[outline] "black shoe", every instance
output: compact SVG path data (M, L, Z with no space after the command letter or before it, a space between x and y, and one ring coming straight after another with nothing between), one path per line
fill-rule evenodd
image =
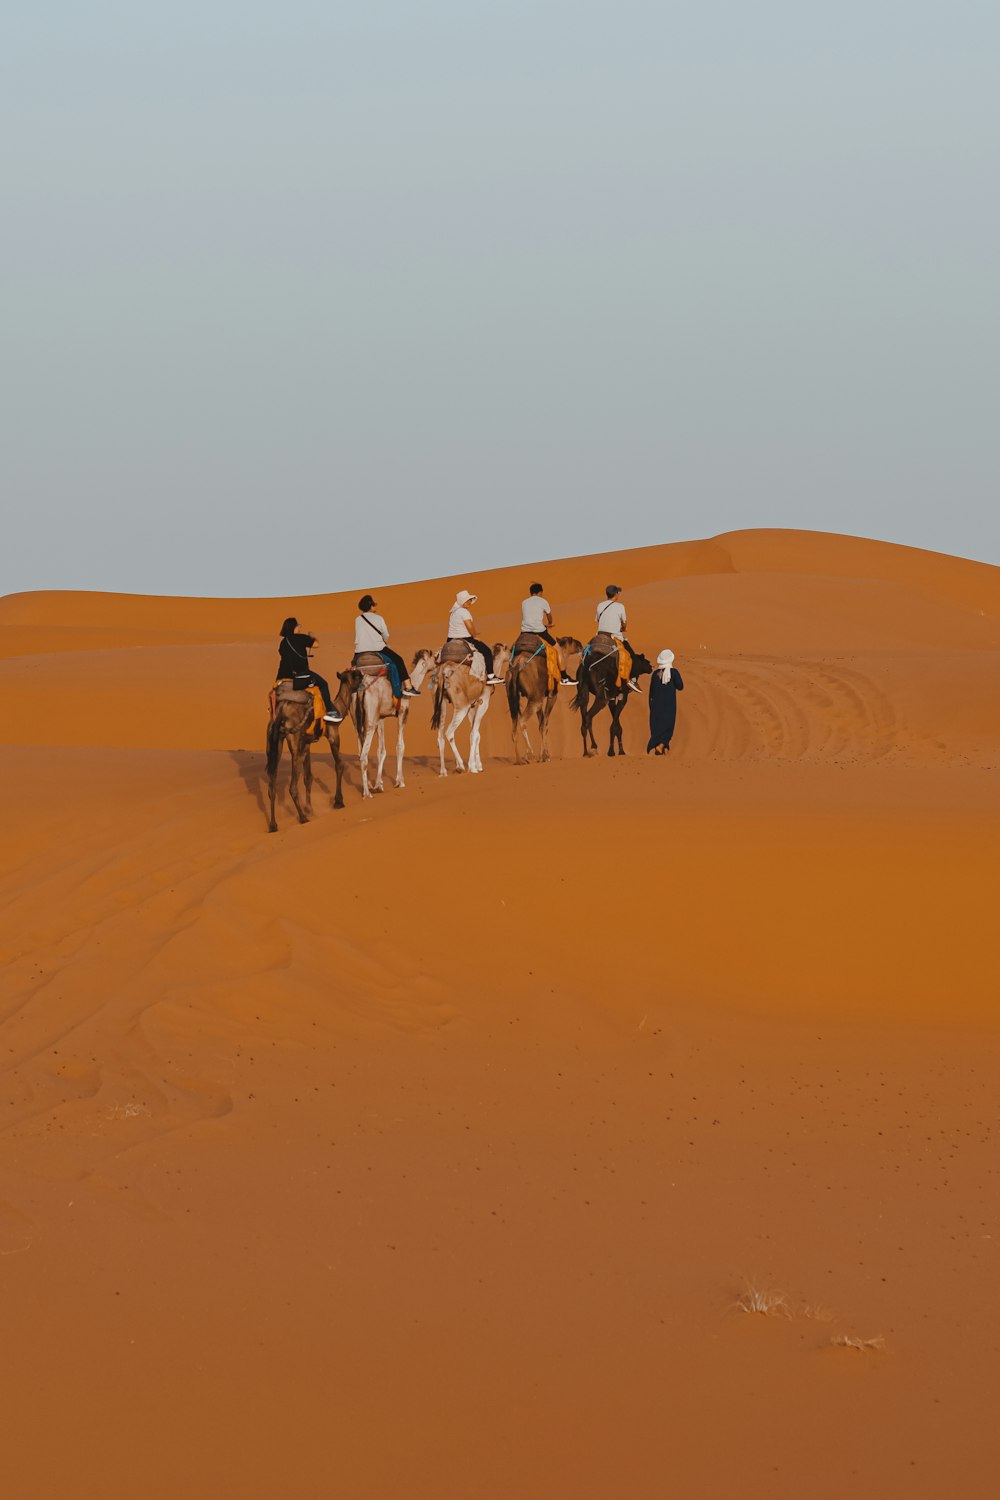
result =
M561 686L573 686L577 685L577 681L565 674L561 677Z
M414 698L420 695L420 690L412 687L402 689L402 696L405 698Z

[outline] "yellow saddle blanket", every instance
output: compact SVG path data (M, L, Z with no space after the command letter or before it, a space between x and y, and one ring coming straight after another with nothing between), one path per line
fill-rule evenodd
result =
M622 641L618 639L616 643L618 654L618 673L617 686L621 687L629 679L631 668L631 659Z
M310 694L313 701L313 725L318 731L326 711L322 695L319 688L312 683L309 687L301 690ZM273 717L275 701L281 682L287 682L291 679L278 679L274 684L271 691L272 713Z
M545 647L548 676L548 689L550 693L556 691L560 685L562 673L559 664L557 648L548 644L547 642L542 642Z

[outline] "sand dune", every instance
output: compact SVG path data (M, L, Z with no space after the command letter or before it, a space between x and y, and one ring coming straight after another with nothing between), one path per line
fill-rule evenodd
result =
M398 1497L705 1496L993 1496L995 1480L997 983L991 950L1000 808L1000 570L855 538L748 531L711 540L383 589L380 600L404 649L437 644L454 587L477 587L483 633L509 639L526 581L541 575L562 629L583 636L604 581L625 586L636 644L674 647L687 684L670 762L645 760L643 705L628 708L625 760L585 760L565 701L553 721L553 763L515 769L502 703L486 718L484 776L438 778L426 698L412 713L408 786L363 805L353 763L343 813L330 811L331 763L317 751L316 819L300 828L283 794L278 836L266 834L260 748L276 626L290 608L322 634L321 668L345 665L355 595L257 602L27 594L0 601L7 804L0 898L3 1069L0 1228L9 1484L14 1495ZM747 1280L784 1298L770 1318L735 1308Z

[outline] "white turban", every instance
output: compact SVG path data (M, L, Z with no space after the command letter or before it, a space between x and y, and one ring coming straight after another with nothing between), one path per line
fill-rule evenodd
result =
M674 658L674 652L669 649L664 649L659 654L656 661L656 668L660 672L661 680L665 685L669 684Z

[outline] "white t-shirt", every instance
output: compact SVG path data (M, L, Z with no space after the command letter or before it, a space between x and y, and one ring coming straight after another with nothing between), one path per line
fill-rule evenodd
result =
M452 608L449 618L448 631L448 639L471 639L471 631L469 627L472 623L473 617L470 611L463 606L456 606Z
M627 625L627 619L625 606L616 600L605 600L597 609L596 618L599 631L610 635L618 639L622 639Z
M551 607L546 599L540 595L531 595L522 602L522 613L521 628L522 632L540 633L546 630L545 613L551 614Z
M372 612L357 616L355 622L355 653L363 652L382 651L388 639L389 632L384 620L381 616Z

